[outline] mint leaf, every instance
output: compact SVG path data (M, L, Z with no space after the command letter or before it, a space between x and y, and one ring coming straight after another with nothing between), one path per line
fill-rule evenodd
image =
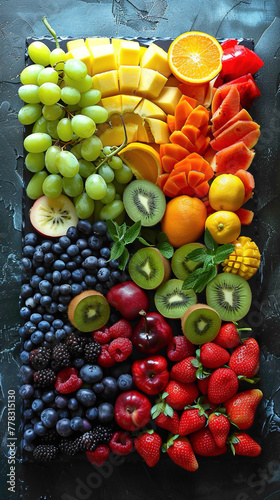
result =
M209 255L206 255L205 260L204 258L203 271L204 271L208 270L211 265L212 267L213 263L213 256Z
M207 249L205 248L198 248L187 254L188 261L189 260L190 260L194 262L203 262L207 255Z
M141 232L141 236L151 244L153 245L151 246L155 246L156 242L156 231L152 230L148 228L144 227Z
M221 246L216 250L213 260L215 264L218 264L222 262L226 259L227 259L230 254L235 250L235 245L231 244L225 244Z
M198 268L189 275L185 280L182 286L182 290L185 290L192 289L195 285L197 278L203 273L203 269L202 268Z
M110 261L113 260L117 259L121 256L125 249L124 243L120 241L118 241L114 243L111 249Z
M126 234L127 227L125 222L120 226L119 227L119 239L122 240L124 239L124 235Z
M119 269L124 270L129 259L129 253L127 249L127 248L124 247L123 251L119 258Z
M163 232L158 232L156 236L157 236L157 239L159 243L164 242L169 242L169 240L167 234Z
M141 230L141 221L139 220L140 221L135 222L132 226L127 229L124 235L124 238L125 244L129 244L135 241L135 240L138 236Z
M154 247L153 246L155 245L153 244L148 243L145 239L140 236L137 237L137 238L139 242L146 246Z
M109 233L113 240L115 242L119 241L119 226L117 223L110 219L109 218L106 222Z
M195 292L199 293L203 291L205 287L217 274L217 270L216 266L211 266L208 271L204 271L201 275L197 280L195 285L193 289L194 289Z
M169 242L160 242L157 247L160 252L165 258L169 259L173 256L174 252L174 248L171 246Z
M218 246L218 245L213 238L208 228L205 229L204 240L205 244L208 249L214 252L217 250Z

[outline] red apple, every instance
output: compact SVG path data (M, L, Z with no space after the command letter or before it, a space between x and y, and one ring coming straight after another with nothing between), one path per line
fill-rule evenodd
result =
M146 354L153 354L157 352L161 349L165 347L170 342L173 337L172 327L169 325L161 314L154 312L152 313L144 314L138 325L134 328L132 336L132 341L135 347L140 351Z
M130 390L132 391L127 391L119 395L115 403L115 419L117 424L122 428L128 431L135 431L140 429L146 425L149 421L151 416L151 404L149 400L146 396L135 390Z
M133 320L138 318L139 312L141 310L147 311L149 307L149 300L147 294L137 285L131 281L127 281L114 286L113 286L108 293L106 297L109 304L117 309L125 319L129 320Z
M163 356L156 355L147 358L143 360L138 360L133 363L132 368L133 381L137 387L144 392L149 395L155 395L161 393L164 389L168 382L169 378L169 373L167 369L167 360Z

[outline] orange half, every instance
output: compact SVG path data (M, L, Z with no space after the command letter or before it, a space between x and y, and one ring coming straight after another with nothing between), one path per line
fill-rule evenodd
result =
M215 38L205 33L192 31L182 34L175 39L170 46L168 53L168 61L172 72L181 82L186 83L200 84L211 81L222 70L222 57L223 51L221 46Z
M130 168L137 179L144 179L156 183L158 176L162 174L162 170L159 153L152 146L145 144L136 142L132 142L119 152L119 156L126 165Z

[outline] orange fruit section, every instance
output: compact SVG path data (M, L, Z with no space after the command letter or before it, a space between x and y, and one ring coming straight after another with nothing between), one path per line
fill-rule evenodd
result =
M137 179L144 179L156 183L158 176L162 174L162 170L159 153L150 145L134 142L129 144L125 148L120 151L119 155L123 162L130 168Z

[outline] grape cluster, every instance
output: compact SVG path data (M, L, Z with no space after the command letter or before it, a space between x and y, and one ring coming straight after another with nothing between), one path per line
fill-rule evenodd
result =
M18 114L19 121L26 126L32 126L31 131L24 140L24 146L27 152L25 163L27 169L33 174L26 188L27 196L34 201L44 194L50 198L56 198L62 193L73 199L77 214L80 219L88 219L95 211L96 219L115 219L125 211L121 197L125 186L132 178L132 172L115 153L117 148L103 147L101 140L95 135L96 125L108 121L108 111L98 104L101 97L100 91L92 88L92 78L87 73L87 67L81 60L67 59L66 53L59 47L51 51L43 42L33 42L28 49L29 56L34 63L26 67L21 74L21 86L18 92L21 99L26 103L20 110Z

